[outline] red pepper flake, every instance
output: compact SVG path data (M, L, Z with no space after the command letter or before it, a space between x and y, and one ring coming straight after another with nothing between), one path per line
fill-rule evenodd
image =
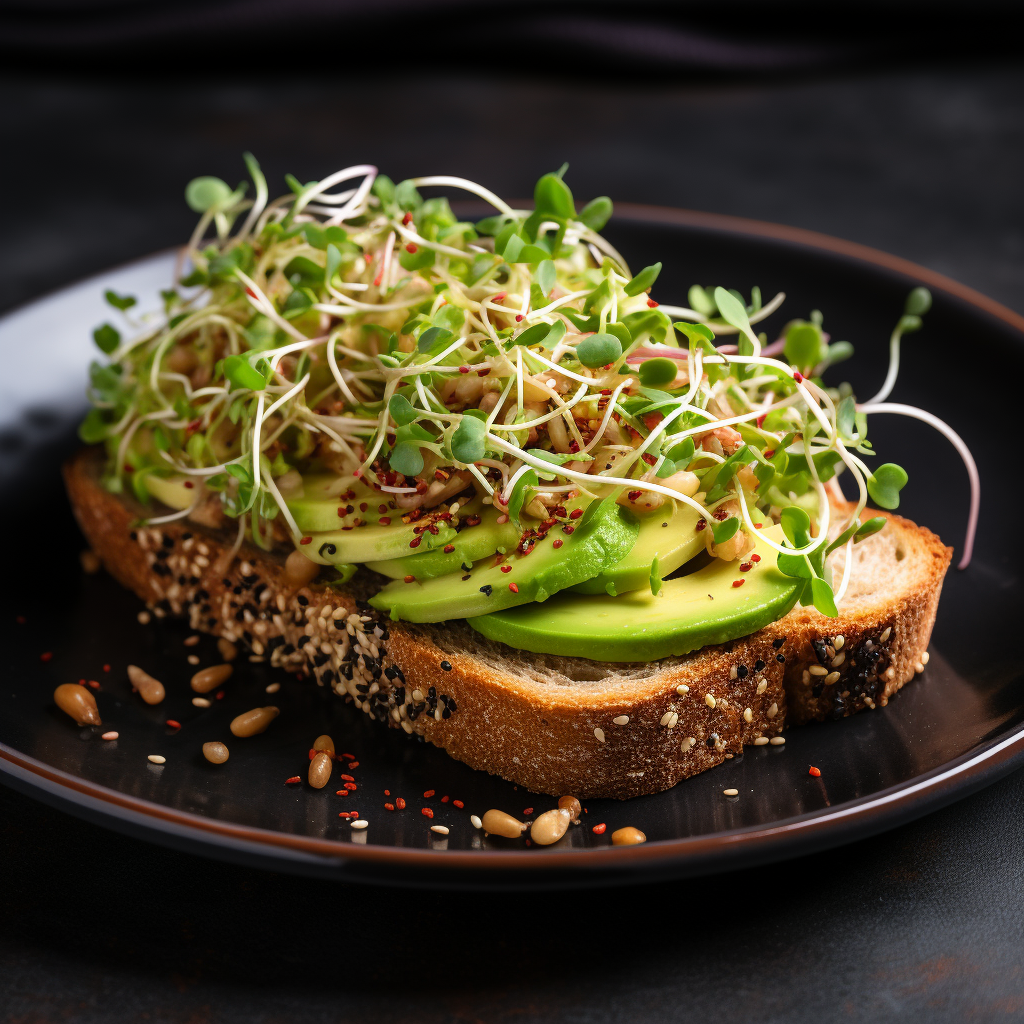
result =
M184 481L184 487L187 489L193 489L195 484L191 481Z
M423 797L429 799L435 795L435 790L431 789L423 792Z
M301 776L294 776L285 780L285 785L296 784L301 782Z
M406 244L405 248L408 253L412 254L418 252L418 247L415 243L411 243L411 242Z
M355 791L357 788L357 784L353 782L347 782L344 784L344 788L349 791Z
M419 546L423 537L418 536L409 542L409 548L415 548Z
M457 799L452 801L454 806L460 809L464 808L464 802Z
M309 545L312 541L312 536L303 537L300 541L300 545Z
M432 809L428 807L421 808L421 813L425 816L429 818L434 818L434 813Z
M412 222L413 218L411 211L407 211L404 216L402 221L403 225L407 225Z
M502 565L500 570L504 573L512 572L512 566L508 565Z
M344 753L340 754L341 758L351 761L355 760L355 756L349 753Z
M755 553L751 555L751 562L757 563L761 561L761 556Z
M735 588L742 586L745 581L744 579L740 579L733 581L732 586Z
M592 832L599 835L604 833L607 827L606 823L602 823L592 827Z
M405 799L400 797L395 800L396 809L401 810L405 809L406 805Z
M95 680L89 680L87 685L91 688L96 690L100 690L100 683Z
M627 496L630 501L634 501L642 495L642 490L632 490L627 492Z
M384 791L384 795L386 796L390 796L390 790L386 789Z
M415 577L412 575L407 575L403 578L405 583L411 583L415 581Z
M817 767L811 766L809 768L808 774L813 777L821 777L821 771Z
M515 317L516 322L521 322L523 319L523 315L520 314Z
M342 797L346 797L350 794L347 790L344 789L336 791L336 795Z
M105 664L102 666L102 670L109 673L111 671L111 667L110 664Z
M379 519L379 524L385 526L389 526L391 523L391 517L387 516L381 516Z
M450 544L444 546L443 551L444 553L449 554L454 551L454 545Z
M764 413L758 416L756 422L759 429L762 426L768 414Z
M562 532L568 535L574 534L575 527L571 525L567 525L562 528Z
M226 692L222 690L218 690L216 697L217 700L221 700L224 699L225 693Z
M315 756L317 752L314 748L310 748L308 752L308 756L309 760L312 760L314 756Z
M395 811L395 805L387 801L384 805L385 809L389 811Z
M52 652L45 652L40 655L40 660L43 662L49 662L53 656Z
M355 781L353 776L346 774L341 774L340 777L343 781Z
M513 593L519 593L519 589L516 583L513 582L508 585L508 589Z
M449 797L450 796L446 795L441 798L441 802L443 803L447 803L449 801Z
M647 301L647 306L650 308L657 308L660 304L649 298Z
M257 298L256 294L250 287L246 286L245 289L246 294L252 298Z
M707 526L707 521L702 518L696 523L695 530L697 532L704 530Z
M798 371L794 371L793 378L797 383L801 383L804 379L803 375Z
M572 511L569 516L570 519L575 520L581 517L583 513L581 509L577 508Z
M747 572L751 570L752 566L752 562L746 562L748 563L742 563L739 567L740 572Z
M357 761L353 761L347 766L351 769L357 768L359 766L359 762Z
M532 807L528 807L523 810L524 816L528 816L533 814L534 808Z
M168 719L166 722L167 727L174 729L182 729L181 723L176 720L172 719Z
M488 376L490 372L490 368L485 368L477 371L478 377L484 377Z
M553 542L553 548L557 549L561 547L564 543L561 538L556 538Z
M499 302L507 297L507 291L504 291L491 296L491 302Z

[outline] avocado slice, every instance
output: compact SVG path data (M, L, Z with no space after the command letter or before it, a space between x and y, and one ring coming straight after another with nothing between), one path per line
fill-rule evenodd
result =
M450 544L454 549L450 552L436 548L423 553L409 554L388 560L367 562L367 567L388 577L401 580L410 575L421 581L459 572L462 568L499 551L506 552L516 549L520 539L519 531L506 515L506 523L498 524L499 512L492 507L486 507L481 516L481 523L475 527L464 526Z
M753 554L761 556L746 573L740 570L740 562L715 559L711 564L687 576L664 582L657 597L648 590L631 592L620 596L560 594L545 605L532 605L468 619L470 625L486 637L532 653L585 657L592 660L620 662L652 661L682 654L750 634L785 615L796 601L803 582L783 575L777 568L776 553L758 536ZM780 544L785 537L781 527L775 525L763 532Z
M695 529L701 516L689 506L673 500L655 512L642 516L637 542L627 555L618 563L593 578L571 588L575 593L616 595L649 587L652 563L657 556L659 574L663 579L705 548L704 535Z
M300 549L310 560L327 565L396 559L414 550L428 552L451 544L459 534L450 525L435 523L436 533L424 528L422 523L403 524L397 517L390 526L377 523L366 523L362 526L309 534L311 541Z
M185 476L160 477L154 473L147 476L144 484L150 495L169 507L178 510L182 510L190 507L196 499L198 491L194 486L186 487L186 482L193 485L199 482Z
M636 518L609 498L591 504L576 523L570 535L557 528L538 541L531 552L499 563L490 557L477 562L469 573L449 575L411 584L398 580L389 584L369 601L374 608L390 611L392 619L416 622L435 622L474 616L531 602L545 602L550 595L591 577L620 560L635 542L640 527Z
M353 476L340 476L332 474L312 474L303 478L303 488L301 493L291 494L284 498L299 530L305 533L336 530L340 526L350 525L355 518L367 519L367 515L380 516L379 505L388 499L370 488ZM355 498L342 498L340 495L354 493ZM343 513L348 506L352 506L352 513ZM368 505L366 510L360 510L360 504Z

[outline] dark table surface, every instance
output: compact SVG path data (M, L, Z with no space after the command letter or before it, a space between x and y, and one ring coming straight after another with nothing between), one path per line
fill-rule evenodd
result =
M846 1020L997 1021L1024 1018L1024 774L1018 772L978 795L894 832L810 858L695 882L532 897L351 888L231 867L122 838L0 789L0 1019L7 1023L375 1021L805 1021ZM34 77L29 67L0 80L0 136L4 141L0 310L93 272L184 240L193 221L181 198L185 181L204 172L241 180L240 151L252 149L277 184L286 170L307 181L349 163L373 160L395 179L417 173L463 173L510 197L528 194L537 175L568 160L575 194L712 210L804 226L886 249L958 278L1024 313L1024 71L1009 65L954 65L746 82L611 80L596 71L575 82L439 73L413 79L365 73L308 78L297 73L224 81L212 70L173 80Z

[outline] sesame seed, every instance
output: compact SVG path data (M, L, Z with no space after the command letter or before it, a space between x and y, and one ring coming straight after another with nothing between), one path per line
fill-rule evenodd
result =
M681 751L685 752L692 748L696 745L696 739L693 737L686 737L682 742L680 747Z
M743 713L743 717L746 722L749 723L752 721L752 709L748 707L744 709Z
M281 685L278 681L270 684L265 688L265 692L269 694L277 693L281 689Z
M921 662L923 665L927 665L930 659L930 654L926 650L921 656Z
M614 718L613 721L614 724L620 726L626 726L629 722L629 715L621 715Z
M356 829L365 829L368 825L368 821L363 819L358 819L354 821L350 821L351 828Z
M845 660L845 652L841 652L834 657L831 662L831 666L834 668L837 668L843 664Z
M187 657L187 661L189 664L194 666L200 664L200 657L194 654L192 654Z
M892 632L891 627L887 627L881 634L879 638L880 642L884 642L888 640Z
M439 825L431 825L430 830L436 833L443 835L448 835L450 830L447 826Z
M828 669L820 665L817 664L809 666L808 670L812 676L824 676L828 674Z
M729 677L733 681L737 679L738 675L737 667L735 665L730 668L730 672Z
M197 634L193 634L188 637L183 641L183 645L187 647L195 646L200 642L200 638Z
M109 731L101 734L101 739L107 741L112 741L118 739L119 735L118 731Z
M914 670L916 673L920 673L924 671L924 666L921 662L917 662L914 666Z
M603 730L599 727L595 727L594 734L597 739L599 743L605 743L605 734Z
M754 739L754 746L760 746L767 745L769 742L768 737L760 736Z
M193 705L200 708L208 708L212 705L209 699L202 697L195 697L191 699Z
M140 611L137 616L137 619L140 624L146 625L151 621L151 617L149 611Z
M705 702L709 708L715 708L717 703L716 699L713 694L708 693L705 697Z
M474 814L470 816L470 821L475 829L482 829L482 821L479 816Z
M777 703L773 702L767 710L766 714L769 719L773 719L778 712L778 707Z
M676 687L676 693L682 696L689 692L689 688L686 684L681 684Z
M758 683L756 690L756 694L759 695L763 694L767 688L767 680L761 679Z
M840 677L840 673L837 671L832 671L825 676L824 681L827 685L831 685L838 681Z
M845 644L845 638L842 634L835 636L833 643L833 647L837 652L841 650Z
M774 736L769 741L771 745L784 745L786 741L785 737L781 736Z
M723 795L730 797L738 797L738 789L734 788L731 788L723 790Z
M148 756L148 760L154 764L161 765L165 763L167 758L163 757L165 756L152 754Z

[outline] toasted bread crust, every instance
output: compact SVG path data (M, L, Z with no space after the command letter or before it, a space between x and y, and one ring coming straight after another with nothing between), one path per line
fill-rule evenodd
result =
M894 603L829 620L803 608L750 637L652 664L620 665L528 654L485 640L460 621L424 626L388 622L353 593L316 585L297 587L288 582L282 557L245 545L232 557L232 538L184 520L135 528L145 511L132 500L110 494L99 483L100 453L86 450L65 465L66 486L83 533L112 575L162 616L185 616L192 628L228 638L276 666L311 676L383 723L420 736L473 767L493 773L541 794L624 798L657 792L740 753L744 745L778 735L788 721L807 721L881 705L911 677L927 645L949 553L931 533L895 516L891 521L930 556L930 569ZM819 689L810 667L836 658L834 637L842 632L848 653L838 679Z

